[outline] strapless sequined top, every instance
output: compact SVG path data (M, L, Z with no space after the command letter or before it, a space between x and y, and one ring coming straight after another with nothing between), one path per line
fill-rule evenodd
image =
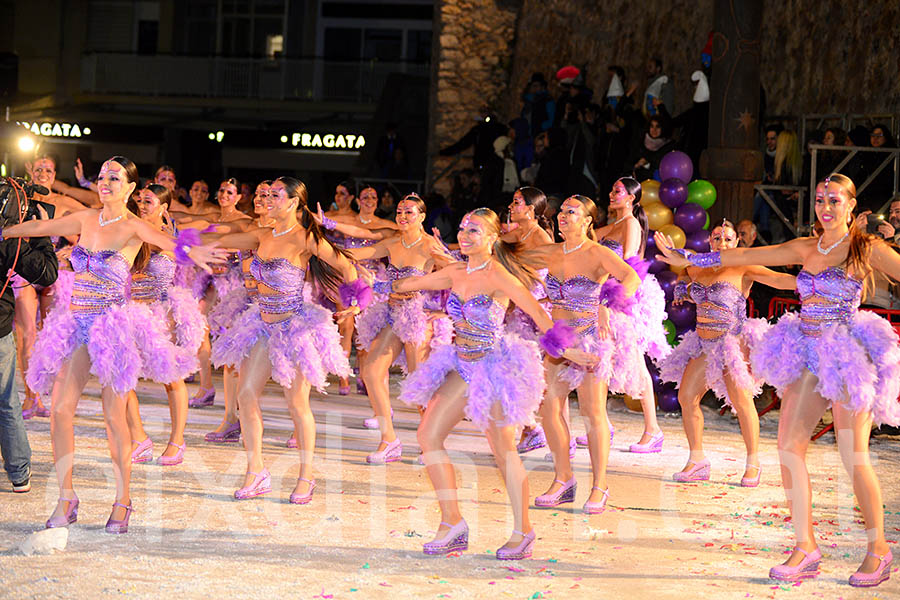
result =
M697 308L697 331L704 330L710 333L721 335L728 333L736 334L740 332L741 326L746 319L746 300L741 292L729 282L721 281L712 283L708 286L697 282L691 283L689 293Z
M270 289L271 293L259 293L258 298L260 312L264 314L282 314L296 312L303 304L303 291L305 276L305 270L292 264L284 258L262 259L256 254L250 265L250 273L257 281Z
M446 305L446 311L453 323L455 335L454 344L458 358L463 361L470 362L480 360L493 348L499 336L502 332L502 326L506 310L502 305L494 301L490 296L482 294L463 300L455 292L451 292Z
M602 285L582 275L573 276L561 281L552 274L548 274L546 279L547 295L551 302L554 310L559 310L574 314L571 318L567 318L567 324L573 328L581 336L590 335L596 332L598 307L600 303L600 297Z
M71 309L76 315L93 316L101 314L111 305L126 303L126 288L129 282L131 265L118 250L106 250L90 251L77 244L73 249L70 258L75 277L70 305Z
M148 302L165 301L168 297L168 292L174 282L176 266L174 260L167 255L159 252L153 252L146 266L139 272L132 274L131 293L132 300L139 302Z
M835 324L848 324L857 311L862 297L863 283L851 277L840 267L830 267L816 274L812 274L805 270L800 271L796 279L796 288L802 302L800 314L801 323L800 328L804 335L815 337L819 336L823 326Z
M600 245L604 246L608 248L614 252L621 258L623 257L623 246L617 241L605 238L599 241Z

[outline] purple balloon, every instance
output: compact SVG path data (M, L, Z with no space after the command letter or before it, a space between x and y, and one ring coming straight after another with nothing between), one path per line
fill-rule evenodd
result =
M675 326L677 331L692 327L696 322L696 308L694 304L690 303L683 303L679 305L668 304L667 309L667 313L669 318Z
M663 181L672 178L677 178L684 182L690 182L693 174L693 166L690 157L681 151L672 151L662 158L660 163L659 170L660 175Z
M685 248L700 253L705 252L709 252L710 248L709 243L709 232L702 229L686 235L686 239Z
M687 199L688 190L686 184L680 179L674 178L670 178L664 180L661 184L658 192L661 202L668 207L672 209L676 209L684 204ZM705 220L700 226L701 228L705 224Z
M669 413L680 411L680 405L678 401L678 391L673 387L669 387L666 384L657 395L657 402L661 411Z
M648 273L656 275L669 269L669 265L666 263L655 258L650 259L650 265L648 269Z
M706 224L707 214L705 210L700 205L692 203L684 203L675 210L674 219L674 224L679 227L687 234L703 230L704 225Z
M674 293L674 288L679 275L670 270L656 274L656 278L660 286L665 294L666 302L669 303L672 301Z
M648 238L646 242L646 245L644 254L644 258L648 260L653 260L658 253L659 253L656 247L655 239L654 239L652 230L648 234Z

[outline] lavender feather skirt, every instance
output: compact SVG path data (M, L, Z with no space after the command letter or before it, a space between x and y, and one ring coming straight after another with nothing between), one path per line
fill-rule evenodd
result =
M128 302L111 306L97 316L75 315L69 308L53 310L48 316L36 339L26 377L29 386L43 396L51 395L55 378L64 364L80 346L85 345L91 361L90 373L98 378L101 386L110 387L120 396L135 388L139 377L160 377L159 381L170 382L175 378L166 380L169 375L187 368L187 359L173 349L174 345L166 320L154 314L149 306Z
M304 377L317 389L324 392L329 372L342 377L349 377L351 373L350 365L340 345L340 335L330 312L318 305L306 302L291 317L276 323L266 323L261 318L258 304L254 302L238 316L237 321L213 342L211 355L212 361L217 367L227 365L238 367L261 338L266 341L273 379L282 386L290 388L298 374Z
M566 382L571 390L578 388L583 383L585 375L591 374L595 379L606 382L610 381L614 375L614 370L616 357L620 355L617 347L619 343L611 316L610 327L613 335L604 339L599 338L595 333L580 335L575 347L580 350L599 356L599 361L593 369L572 363L566 363L559 373L559 379ZM630 345L633 351L637 352L636 342L632 339Z
M686 367L691 360L703 356L706 362L705 375L706 386L710 389L729 407L733 407L733 403L727 391L725 380L726 373L739 389L749 391L751 397L759 395L764 380L750 369L749 358L744 351L752 352L770 327L769 323L763 319L749 319L744 321L738 334L726 333L715 339L703 339L694 331L685 332L678 344L667 357L660 362L660 376L663 381L674 382L680 387Z
M824 325L819 337L806 336L801 332L799 315L788 312L767 332L751 354L751 363L754 370L782 394L807 369L819 378L815 390L830 402L838 402L855 413L872 412L876 424L900 425L900 339L887 320L871 312L861 311L854 314L849 324Z
M146 362L140 377L166 384L182 380L199 369L197 354L206 332L206 321L199 307L199 303L189 290L182 288L173 288L168 291L168 300L145 305L150 314L139 312L141 327L147 331L155 331L160 323L164 326L163 332L155 333L146 340L144 352L152 358Z
M501 337L496 345L480 360L471 362L460 360L453 345L440 346L432 352L428 359L403 381L399 398L406 403L426 407L443 383L449 372L456 370L468 384L466 415L480 429L487 429L495 420L491 415L492 408L499 403L503 419L495 423L500 426L515 425L530 425L534 423L534 416L540 405L545 387L544 372L539 348L536 343L527 341L513 334L507 333Z
M209 312L207 318L210 333L214 336L222 335L226 330L234 324L241 313L248 308L250 301L246 287L242 283L238 286L227 286L221 295L217 293L218 299Z
M637 342L643 354L647 354L656 361L665 358L671 350L663 323L668 318L665 307L665 295L654 275L646 275L642 280L640 285L634 296L634 305L632 312L636 325Z

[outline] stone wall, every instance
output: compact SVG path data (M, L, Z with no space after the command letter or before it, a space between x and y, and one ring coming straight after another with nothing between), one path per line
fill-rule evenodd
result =
M508 88L510 59L515 38L515 26L520 3L494 0L440 0L436 22L436 85L432 86L432 97L429 153L432 157L431 175L445 171L454 159L436 156L438 150L462 137L475 123L481 105L486 104L497 110L496 104ZM449 192L449 179L445 177L435 183L435 187L445 193ZM470 167L471 161L464 158L457 162L455 168Z
M431 142L431 152L456 139L471 127L480 103L490 103L504 119L516 116L521 106L519 95L533 72L543 72L549 81L558 68L568 64L587 65L587 83L601 100L608 84L606 67L611 64L622 65L641 94L646 84L644 73L647 59L658 54L675 86L677 112L689 106L694 89L689 75L700 65L700 54L712 25L713 0L523 0L517 3L499 0L440 0L438 56ZM900 113L900 33L900 4L895 0L874 0L864 3L842 3L813 0L764 0L761 78L766 89L769 115L798 115L806 113ZM447 163L435 160L433 175Z

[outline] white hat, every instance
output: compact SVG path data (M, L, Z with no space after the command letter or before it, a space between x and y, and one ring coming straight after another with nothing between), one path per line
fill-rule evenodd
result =
M504 152L511 142L512 140L507 136L499 136L494 140L493 145L494 150L497 155L502 157Z
M624 96L624 88L621 81L620 76L614 72L605 97L619 97Z
M708 83L706 75L702 71L698 70L691 75L692 81L697 82L697 85L693 97L693 101L697 103L708 102L710 99L710 95Z

